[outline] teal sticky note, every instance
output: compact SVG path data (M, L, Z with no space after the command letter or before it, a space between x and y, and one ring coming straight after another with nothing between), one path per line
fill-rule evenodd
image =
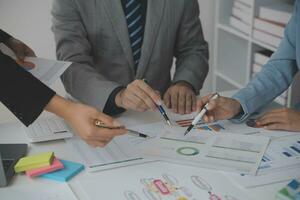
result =
M61 170L60 170L53 172L41 175L40 177L45 178L62 182L66 182L76 175L84 169L84 165L83 165L79 163L69 161L65 160L60 160L64 166L65 167Z

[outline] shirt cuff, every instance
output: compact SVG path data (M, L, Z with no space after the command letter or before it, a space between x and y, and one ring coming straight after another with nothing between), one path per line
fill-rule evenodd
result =
M242 97L241 99L238 95L234 95L232 98L238 101L240 104L242 108L242 109L241 113L240 113L234 117L229 121L232 121L234 123L243 123L250 115L250 114L247 108L246 103L246 101L245 103Z
M115 99L117 95L121 90L125 89L125 87L121 86L116 88L111 92L111 93L104 107L103 111L105 114L112 115L117 115L122 113L126 111L124 108L121 108L116 105L115 100Z

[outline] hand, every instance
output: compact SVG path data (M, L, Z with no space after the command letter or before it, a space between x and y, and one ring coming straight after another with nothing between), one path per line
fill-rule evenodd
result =
M274 130L282 130L300 132L300 113L299 111L295 111L291 109L285 108L281 108L283 109L276 109L271 111L267 113L263 116L256 120L256 124L265 128L265 129Z
M36 56L33 50L27 46L27 45L20 41L14 38L10 38L5 44L14 52L17 58L17 63L23 67L23 68L27 69L31 69L35 67L35 66L33 63L24 61L24 60L26 56L31 57L36 57Z
M66 121L83 140L90 145L94 147L103 147L109 143L114 137L126 133L126 129L119 129L113 130L101 128L95 126L95 120L103 122L107 126L122 126L118 122L114 120L110 117L102 113L91 107L81 104L72 102L65 99L56 95L51 100L45 109L65 119Z
M160 104L160 97L158 93L154 90L146 83L142 80L135 80L127 86L127 88L119 92L116 97L115 101L117 106L120 107L137 111L142 112L149 110L155 110L157 109L156 104Z
M208 110L209 110L203 118L203 119L206 123L213 122L219 120L223 120L232 118L241 112L242 110L240 103L236 100L231 98L221 97L221 96L214 100L209 101L209 100L212 96L213 95L210 95L203 97L197 101L197 110L200 111L205 105L205 104L209 102L208 106Z
M173 110L173 112L178 113L182 115L185 114L189 114L192 112L196 111L196 95L190 85L184 82L178 82L178 83L172 86L168 89L164 95L164 102L165 104L168 108Z

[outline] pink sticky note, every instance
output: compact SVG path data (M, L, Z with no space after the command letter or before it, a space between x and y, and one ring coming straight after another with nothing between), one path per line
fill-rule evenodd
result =
M58 160L60 159L54 158L52 165L45 167L40 168L26 171L26 175L31 178L38 176L61 169L65 168L64 167L64 165Z

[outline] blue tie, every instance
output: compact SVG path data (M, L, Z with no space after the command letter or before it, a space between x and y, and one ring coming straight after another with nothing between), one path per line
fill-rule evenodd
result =
M141 57L141 53L143 40L144 27L142 19L142 14L143 10L142 7L141 0L124 0L123 2L124 7L124 11L127 23L129 36L132 50L135 69L136 71L138 66Z

